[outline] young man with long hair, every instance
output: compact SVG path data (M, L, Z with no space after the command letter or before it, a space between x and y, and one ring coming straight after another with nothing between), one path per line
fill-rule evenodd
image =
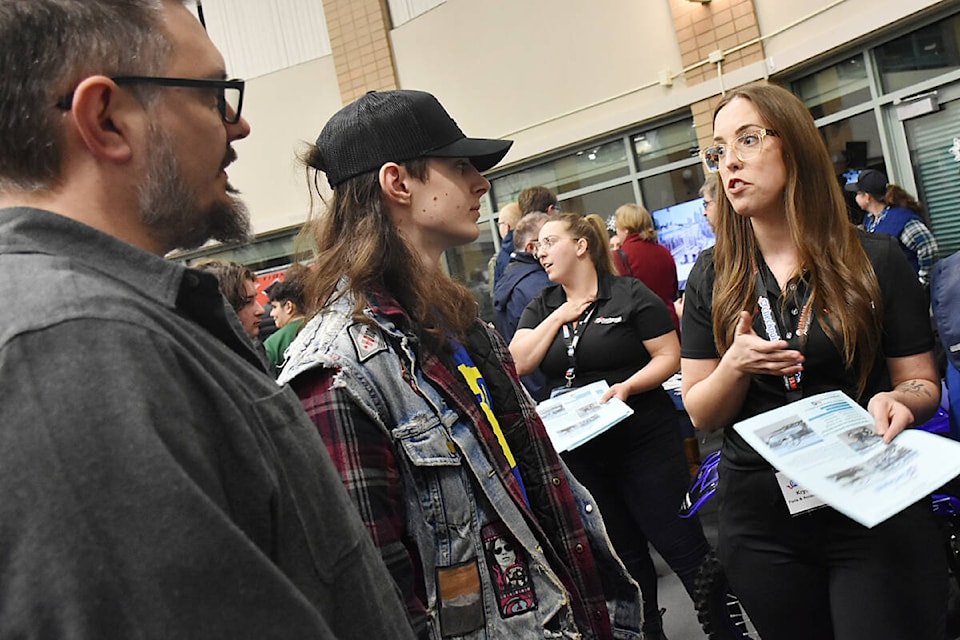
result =
M319 310L289 347L280 382L291 382L323 438L349 492L407 602L411 623L421 638L541 638L552 633L565 637L610 638L617 627L629 637L639 638L640 614L636 588L612 554L594 501L561 465L500 337L477 319L478 306L468 290L445 274L439 262L444 251L476 240L481 199L490 184L480 173L502 160L511 142L467 138L433 95L415 90L370 92L332 116L306 159L312 170L323 171L334 192L329 205L307 228L316 249L316 265L307 280L307 303ZM524 580L503 581L490 551L498 539L516 553L515 574Z

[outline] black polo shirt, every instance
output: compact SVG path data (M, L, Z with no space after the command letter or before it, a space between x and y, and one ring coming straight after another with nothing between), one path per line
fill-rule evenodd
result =
M671 317L663 301L637 278L598 274L598 304L582 332L575 353L576 372L573 386L581 387L604 378L611 385L627 379L648 363L651 358L642 341L655 338L675 330ZM561 285L553 285L543 290L525 309L517 328L533 328L567 300ZM565 373L570 364L562 330L558 332L539 368L546 374L548 389L565 386ZM650 391L630 397L631 403L647 396L671 402L661 387Z
M903 255L896 240L890 236L860 232L861 241L877 275L882 295L882 321L883 333L880 352L872 364L864 394L858 401L864 406L878 392L890 390L891 384L885 358L915 355L933 349L933 340L926 298L913 270ZM715 276L713 257L715 250L711 247L701 253L688 278L684 300L682 357L692 359L718 359L719 355L713 338L712 301ZM838 389L857 399L859 369L846 369L841 353L825 333L821 324L827 310L815 308L806 344L802 350L805 359L801 390L804 397ZM799 308L806 295L802 281L790 284L782 294L775 278L761 257L758 266L766 288L772 311L782 332L782 339L792 340L799 316ZM788 403L782 376L754 375L736 422ZM732 429L726 429L723 448L724 465L736 469L770 468L768 464ZM757 312L752 326L759 336L768 337L761 316Z

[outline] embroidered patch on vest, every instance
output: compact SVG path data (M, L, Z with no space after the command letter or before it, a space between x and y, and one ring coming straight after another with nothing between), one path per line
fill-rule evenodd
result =
M489 568L501 618L507 618L537 609L537 603L528 563L516 541L500 521L484 526L481 532Z
M379 353L388 349L385 341L377 329L369 325L361 323L357 323L352 325L348 328L348 332L356 351L358 361L362 363Z
M483 627L485 623L485 618L479 569L477 560L473 560L447 567L438 567L436 571L438 593L440 602L439 611L441 633L443 637L460 636L467 635Z

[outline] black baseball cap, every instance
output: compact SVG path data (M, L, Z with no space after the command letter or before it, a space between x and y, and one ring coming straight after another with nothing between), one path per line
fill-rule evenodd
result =
M390 91L371 91L334 114L323 128L316 142L320 164L317 168L324 171L330 186L334 187L348 179L378 169L387 162L400 162L429 157L467 157L480 172L492 168L504 157L513 143L509 140L468 138L433 95L418 90L394 90Z
M844 186L845 190L851 192L864 192L876 196L881 197L885 196L887 187L887 177L881 171L870 169L866 169L861 171L856 182L849 183Z

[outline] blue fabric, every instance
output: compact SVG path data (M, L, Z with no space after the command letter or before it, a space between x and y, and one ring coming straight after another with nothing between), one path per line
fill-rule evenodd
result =
M912 250L906 247L900 239L906 224L911 220L920 220L919 216L908 209L896 207L885 210L882 214L880 221L872 224L873 217L868 214L864 223L866 230L875 233L884 233L892 236L897 239L908 260L915 271L919 270L919 262L917 254Z
M519 252L513 255L507 268L501 277L496 278L494 288L494 306L496 311L495 322L497 329L508 345L512 339L523 311L532 299L536 297L543 289L552 284L543 268L532 254ZM529 375L520 377L524 386L535 400L539 402L547 398L549 394L544 375L538 369Z
M960 440L960 251L941 260L934 266L931 277L931 303L940 338L948 359L945 375L950 406L949 411L951 435Z
M519 485L528 506L530 505L525 486L511 450L502 433L501 428L493 410L493 401L489 390L480 372L464 347L455 341L451 341L454 348L453 357L454 364L466 381L471 390L476 396L479 404L488 418L513 474Z
M931 276L931 303L939 334L948 358L956 369L960 369L960 251L948 257L941 260L934 266Z
M947 362L946 377L947 393L949 401L949 417L951 437L960 441L960 372L951 362Z
M494 269L494 285L497 283L507 268L514 250L514 233L512 229L506 234L502 240L500 251L497 256Z

